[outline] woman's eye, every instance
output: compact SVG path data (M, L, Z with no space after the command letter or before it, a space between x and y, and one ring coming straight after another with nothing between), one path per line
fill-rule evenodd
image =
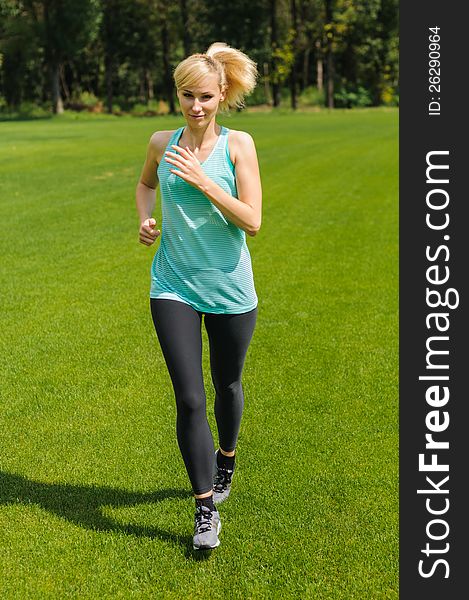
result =
M212 95L203 95L202 98L204 100L209 100L214 96ZM190 93L187 92L183 93L183 97L190 98L194 96Z

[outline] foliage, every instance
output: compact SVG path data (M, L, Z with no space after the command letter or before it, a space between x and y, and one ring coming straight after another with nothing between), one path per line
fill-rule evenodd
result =
M384 87L395 87L397 83L397 43L398 9L396 0L337 0L334 16L335 21L331 28L333 32L333 47L339 72L346 81L345 87L341 82L339 97L349 94L355 95L356 99L349 102L365 103L365 94L358 89L363 87L370 96L371 103L376 105L382 103Z
M3 94L8 105L12 108L18 108L24 97L26 87L35 90L37 81L33 74L41 60L41 52L35 32L33 21L29 15L21 10L18 4L14 2L7 2L3 0L0 5L0 33L1 81Z
M398 0L243 0L227 5L225 0L182 0L172 3L158 0L0 0L0 95L11 109L25 101L41 104L59 94L70 108L81 93L88 92L103 102L107 99L120 105L147 104L156 98L169 100L171 83L168 79L172 70L187 52L203 52L213 41L223 41L246 52L258 65L260 75L258 90L247 100L247 104L271 102L272 94L265 86L279 86L289 93L294 79L299 98L307 87L323 85L330 78L335 86L335 97L340 104L361 104L368 93L372 105L398 103ZM274 8L275 13L276 41L271 43ZM324 83L320 79L319 63L322 67ZM55 83L51 86L51 73Z
M51 118L51 113L50 108L30 101L24 101L16 106L12 107L8 105L0 100L0 120L25 120L36 119Z
M334 94L335 106L338 108L351 108L371 106L372 104L371 92L360 86L355 90L344 88Z
M142 103L138 103L133 106L131 110L131 114L137 116L152 116L163 115L168 114L169 110L167 103L161 100L152 100L146 104Z
M293 43L295 35L295 31L293 29L289 29L285 42L280 46L273 49L272 56L274 59L275 70L271 75L271 81L275 83L284 84L291 72L295 58L293 50Z
M324 90L320 90L315 86L309 86L303 90L299 98L299 106L323 106L325 101L325 97Z
M33 0L27 4L34 19L36 29L45 51L46 58L55 63L59 63L66 59L72 59L76 53L94 40L98 32L99 23L101 18L101 12L98 0L81 0L77 2L73 0L41 0L37 1Z

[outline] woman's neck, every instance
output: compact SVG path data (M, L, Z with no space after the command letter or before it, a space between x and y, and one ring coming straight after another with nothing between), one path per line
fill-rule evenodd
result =
M212 146L216 139L220 134L221 130L221 126L216 123L215 119L211 120L205 128L194 127L193 129L189 124L187 124L183 133L184 140L189 147L193 150L197 148L201 150Z

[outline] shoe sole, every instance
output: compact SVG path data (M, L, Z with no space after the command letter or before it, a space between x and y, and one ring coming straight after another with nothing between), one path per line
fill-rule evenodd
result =
M205 545L201 546L195 546L193 543L193 549L196 550L206 550L213 549L219 546L220 545L220 541L217 537L217 540L216 544L212 546ZM217 536L220 533L221 529L221 521L218 522L217 531Z

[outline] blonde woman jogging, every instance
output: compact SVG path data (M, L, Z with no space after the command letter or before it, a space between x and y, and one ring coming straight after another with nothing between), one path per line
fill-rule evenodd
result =
M218 111L242 105L244 96L254 90L257 72L255 63L243 53L222 43L213 43L205 54L193 54L181 62L173 72L180 108L186 124L175 131L160 131L153 134L148 145L147 156L136 191L136 204L140 220L139 241L150 247L161 234L161 241L151 266L150 306L155 329L173 385L177 410L177 440L193 491L196 505L193 545L195 550L218 547L221 523L217 505L229 496L235 465L235 452L244 404L241 375L256 321L258 303L246 235L255 236L261 225L262 190L255 146L250 134L220 126L216 120ZM202 319L208 335L211 374L215 392L215 410L219 447L216 454L206 412L206 400L202 370ZM155 189L160 184L163 218L160 232L152 215L155 205Z

